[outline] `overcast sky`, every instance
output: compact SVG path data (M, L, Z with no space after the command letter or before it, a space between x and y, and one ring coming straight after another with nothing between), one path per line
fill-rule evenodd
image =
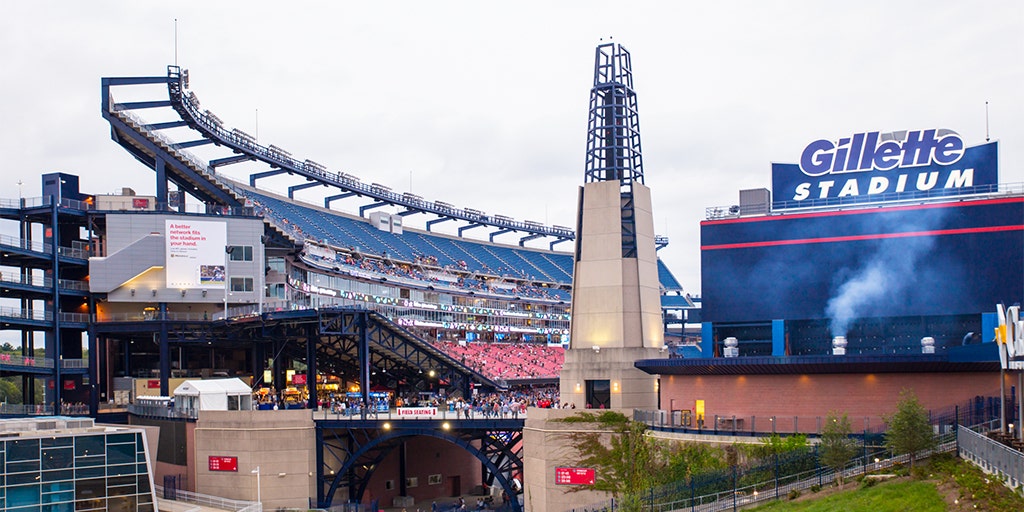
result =
M233 2L19 2L7 4L0 25L0 113L0 153L4 157L0 197L40 196L40 173L62 171L80 175L84 193L110 193L128 185L141 194L154 193L153 174L112 141L100 111L100 77L162 75L173 61L190 70L192 91L228 125L258 136L260 141L394 189L518 219L573 226L577 187L583 183L587 114L595 45L611 37L631 51L638 100L646 182L652 189L656 232L672 239L660 254L689 293L700 293L699 225L707 207L737 204L739 189L770 187L770 162L797 162L806 143L864 131L939 128L955 129L970 145L985 142L987 100L991 138L1001 141L1000 179L1005 183L1024 183L1024 3L1018 0L903 2L590 2ZM295 182L268 182L283 188Z

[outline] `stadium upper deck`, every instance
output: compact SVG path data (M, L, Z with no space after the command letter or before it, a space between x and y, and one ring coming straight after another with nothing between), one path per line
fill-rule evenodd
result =
M186 192L199 202L235 208L251 202L275 228L299 244L309 241L329 245L344 253L450 271L473 284L474 280L506 281L506 285L489 288L513 296L517 288L539 287L553 299L567 301L572 279L572 253L554 251L556 245L576 238L572 229L561 226L548 226L532 221L519 221L503 215L491 215L472 209L455 207L440 201L427 201L415 194L394 192L384 185L363 183L358 177L342 172L329 172L325 166L309 159L300 161L280 146L259 144L256 138L240 130L225 128L222 120L208 110L203 110L195 93L188 90L188 71L169 65L167 77L105 78L102 84L103 115L113 127L113 138L143 163L158 170L157 198L168 197L167 203L184 208ZM169 100L115 102L113 94L117 87L167 84ZM304 182L288 187L288 199L257 188L257 180L282 175L298 175ZM295 191L322 185L341 192L325 198L323 208L295 201ZM243 162L265 163L268 171L249 171L249 187L227 178L224 167ZM169 107L177 114L178 120L153 123L144 122L134 111ZM664 292L682 293L682 287L666 266L659 260L659 275ZM425 223L426 231L403 228L403 218L420 213L436 217ZM330 208L333 203L343 200L355 201L360 216L346 215ZM522 233L518 247L494 243L495 236L513 232ZM458 237L431 232L434 224L456 221ZM487 241L462 237L464 232L481 226L490 230ZM179 187L179 191L161 190L161 175ZM539 239L547 241L547 250L527 247L526 243ZM370 211L389 205L403 211L393 214ZM666 247L668 239L659 236L656 241L658 248ZM201 157L191 151L209 149L212 153Z

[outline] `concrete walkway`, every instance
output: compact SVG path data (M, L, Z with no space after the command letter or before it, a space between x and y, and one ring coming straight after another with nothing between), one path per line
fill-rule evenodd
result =
M234 512L234 509L224 509L198 505L190 503L160 498L157 498L158 510L161 512Z

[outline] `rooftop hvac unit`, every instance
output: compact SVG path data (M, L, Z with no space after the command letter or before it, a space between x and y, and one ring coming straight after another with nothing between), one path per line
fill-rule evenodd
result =
M738 357L739 353L738 346L738 342L737 338L733 337L727 337L724 342L725 347L723 352L725 358L731 358Z

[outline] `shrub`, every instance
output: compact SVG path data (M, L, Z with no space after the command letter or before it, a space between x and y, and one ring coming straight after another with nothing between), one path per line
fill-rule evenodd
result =
M821 486L817 484L815 484L810 487L810 491L813 493L817 493L821 490Z
M798 489L792 489L788 494L788 499L790 500L794 500L800 497L801 493Z

